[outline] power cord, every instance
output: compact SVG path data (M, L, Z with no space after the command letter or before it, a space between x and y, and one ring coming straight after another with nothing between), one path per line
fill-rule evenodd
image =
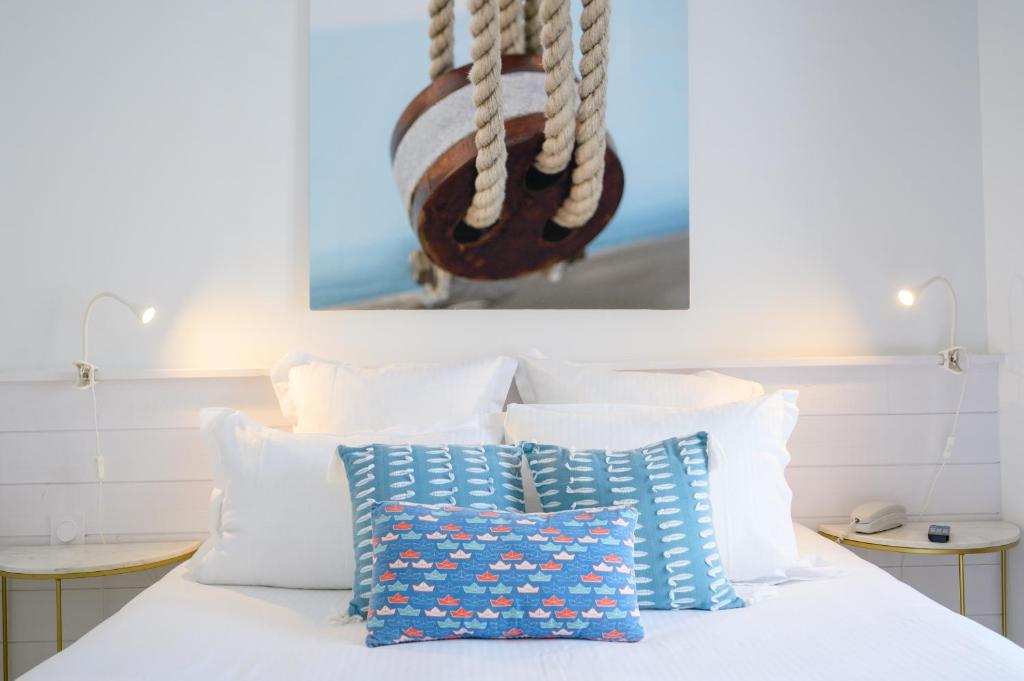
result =
M96 393L95 388L95 382L91 382L89 386L92 399L95 446L95 453L96 475L98 481L97 494L97 514L98 526L101 543L106 544L104 528L103 511L103 484L105 477L105 462L101 451L99 430L98 423L98 410Z
M951 459L955 445L963 403L965 398L969 374L968 367L968 356L966 352L961 350L960 358L965 370L960 374L962 378L960 391L949 436L947 437L940 462L932 477L923 503L919 511L912 517L919 522L927 513L930 508L938 482L947 464ZM907 554L901 554L898 568L899 578L902 582L904 576L903 572Z
M920 511L914 516L919 520L926 514L930 507L938 480L952 456L956 441L963 402L965 397L969 373L966 371L961 374L962 378L961 387L950 433L947 438L940 463L931 480L925 499ZM966 361L967 353L961 353L961 359Z
M859 518L852 518L846 527L842 531L838 533L835 539L835 543L842 543L849 535L853 529L855 525L859 522Z

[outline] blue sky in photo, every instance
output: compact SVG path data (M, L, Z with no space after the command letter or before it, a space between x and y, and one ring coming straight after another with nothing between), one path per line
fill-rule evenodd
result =
M408 255L419 247L401 202L390 170L389 143L395 120L411 99L427 84L427 20L418 21L342 28L312 29L310 39L310 299L312 309L330 308L417 289L409 277ZM689 230L689 181L688 160L688 119L687 2L680 0L648 0L613 5L608 125L625 170L626 184L624 198L613 220L588 248L589 252ZM456 28L457 65L467 62L468 31L463 20ZM578 47L579 3L574 4Z

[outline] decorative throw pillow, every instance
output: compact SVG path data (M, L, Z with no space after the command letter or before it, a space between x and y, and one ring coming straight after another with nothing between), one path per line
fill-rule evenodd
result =
M514 445L449 445L441 446L376 444L360 447L338 447L338 453L345 467L351 499L355 568L353 595L349 605L349 614L365 616L372 579L372 505L378 501L396 501L426 503L441 503L481 510L521 511L525 510L522 480L522 449ZM412 528L403 531L402 538L420 539Z
M613 452L604 450L576 450L555 446L525 443L523 447L545 511L584 510L594 507L632 505L639 513L634 554L639 607L650 609L695 609L714 610L744 606L727 579L716 544L708 477L707 433L701 432L688 437L675 437L639 449Z
M632 541L638 513L632 508L602 508L554 513L526 514L416 504L379 502L373 506L373 584L367 625L369 646L448 638L577 638L610 641L637 641L643 637L634 582Z

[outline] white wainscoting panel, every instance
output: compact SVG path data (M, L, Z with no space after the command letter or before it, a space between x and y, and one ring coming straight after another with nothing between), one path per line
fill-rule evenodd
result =
M286 427L267 377L259 372L171 372L134 376L109 375L95 388L106 475L101 497L95 478L91 395L56 377L0 376L0 545L48 543L50 516L71 512L85 517L89 541L99 541L100 513L107 542L203 538L212 470L199 438L196 410L212 405L238 408L271 426ZM801 418L789 444L793 458L787 477L794 491L793 517L810 528L827 521L842 521L853 505L870 498L893 498L919 510L945 443L963 380L936 368L929 357L867 357L724 362L662 362L645 365L608 365L617 369L677 371L707 367L764 383L767 389L799 388ZM936 489L927 519L995 519L1000 508L996 357L977 357L972 361L955 452ZM10 580L10 620L12 667L15 676L54 653L53 583ZM114 612L166 572L167 568L147 573L65 582L65 642L71 642ZM947 557L913 556L857 551L862 555L951 609L957 605L955 560ZM998 555L982 555L969 558L968 610L971 617L992 629L999 627Z

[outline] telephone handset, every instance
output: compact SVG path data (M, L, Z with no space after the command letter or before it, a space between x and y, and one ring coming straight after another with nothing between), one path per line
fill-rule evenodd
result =
M905 507L895 502L883 501L870 501L861 504L854 508L850 517L851 529L855 532L865 534L877 533L898 527L906 523L907 519Z

